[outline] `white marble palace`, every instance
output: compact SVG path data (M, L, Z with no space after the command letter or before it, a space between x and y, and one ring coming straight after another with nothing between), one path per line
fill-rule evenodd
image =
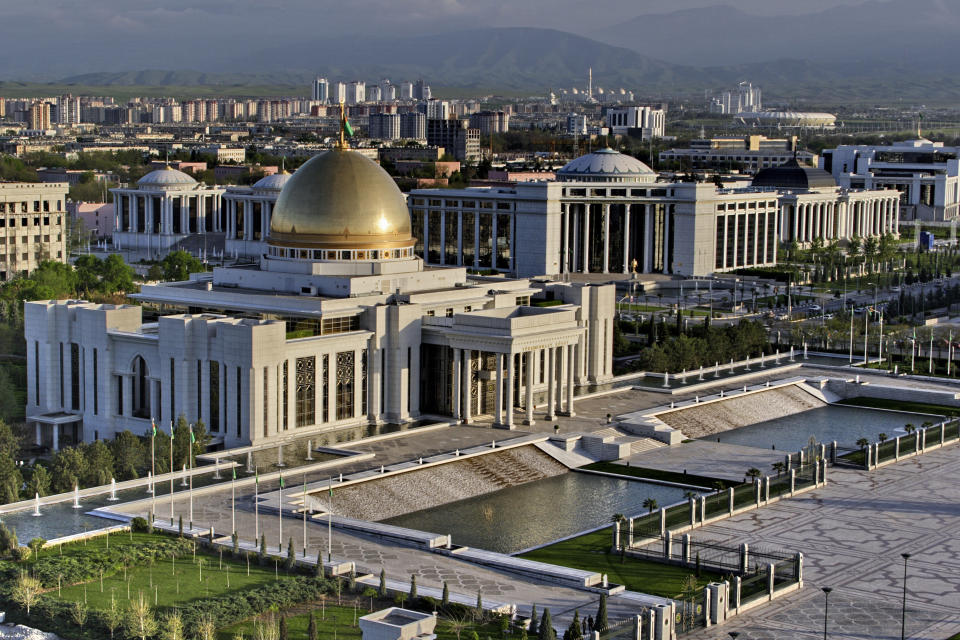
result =
M230 447L379 423L406 423L432 416L505 428L574 411L576 387L611 379L614 305L614 286L502 277L471 277L464 266L428 267L415 254L410 217L402 195L386 172L358 153L339 148L313 158L286 181L276 201L266 237L266 250L256 265L219 268L185 282L146 286L135 297L158 319L145 323L141 306L96 304L71 300L27 302L25 311L29 385L27 419L36 426L38 440L56 447L65 442L109 437L124 429L147 434L151 418L164 426L181 414L191 421L204 420L219 446Z

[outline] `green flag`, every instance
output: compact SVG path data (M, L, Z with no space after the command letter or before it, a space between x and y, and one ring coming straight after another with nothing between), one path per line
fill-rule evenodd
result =
M257 469L255 472L255 484L259 485L259 474Z
M190 435L190 440L191 444L196 442L196 439L194 433L191 428Z
M281 489L284 488L284 483L282 475L280 475L279 480L279 484Z
M352 137L354 136L354 131L351 125L348 120L344 117L344 130L347 136Z
M235 480L237 476L236 475L236 469L234 466L232 469L232 479Z
M152 430L152 436L156 437L157 433L157 428L154 420L152 418L151 422Z

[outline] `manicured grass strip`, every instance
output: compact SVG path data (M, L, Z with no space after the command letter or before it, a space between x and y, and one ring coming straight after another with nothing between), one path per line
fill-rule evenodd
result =
M694 573L692 569L627 557L622 560L619 553L609 553L612 542L610 527L523 554L522 558L563 566L608 574L609 581L624 585L628 589L663 597L676 598L681 596L685 579ZM697 584L701 589L709 582L721 579L721 575L702 570Z
M926 413L947 416L960 415L960 407L952 407L941 405L880 398L858 397L839 400L837 404L853 406L894 410L907 412Z
M646 479L651 479L697 486L710 490L716 490L715 483L721 483L724 489L739 483L717 478L682 473L670 471L629 466L611 462L596 462L580 467L582 469L606 472Z

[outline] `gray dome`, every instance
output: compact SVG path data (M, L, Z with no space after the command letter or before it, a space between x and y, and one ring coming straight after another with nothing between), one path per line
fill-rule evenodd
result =
M167 166L163 168L155 170L147 174L138 180L137 184L141 186L162 186L185 185L195 185L197 180L183 172Z
M752 181L752 187L768 187L786 189L806 190L820 188L832 188L837 186L836 179L828 172L820 168L801 166L795 157L782 165L765 169L759 172Z
M646 181L656 176L655 172L649 167L635 158L621 153L609 148L604 148L582 156L571 161L558 171L557 175L559 179L586 181L632 180L641 177Z
M291 175L285 171L284 172L266 176L262 178L252 185L253 190L271 190L280 191L291 177Z

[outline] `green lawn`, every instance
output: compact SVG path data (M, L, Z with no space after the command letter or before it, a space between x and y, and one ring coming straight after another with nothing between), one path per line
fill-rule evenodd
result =
M600 530L523 554L522 558L580 569L606 573L611 582L625 585L628 589L663 597L676 598L682 595L684 579L695 572L691 569L627 557L622 562L620 554L610 553L611 528ZM720 575L702 570L697 584L701 589L709 582L722 579Z
M582 469L606 472L642 478L699 486L714 491L714 483L722 483L724 488L740 483L715 478L655 469L651 469L629 466L612 462L597 462L583 466Z
M288 635L292 639L306 638L309 621L309 611L313 609L319 639L360 640L362 633L354 621L370 612L369 599L361 597L354 599L345 596L342 605L335 604L335 596L327 603L309 603L292 608L286 612ZM232 640L240 634L249 639L256 637L257 623L268 618L260 617L219 629L217 633L217 640ZM478 624L473 624L465 630L461 631L461 639L466 640L469 636L469 632L475 630L481 638L489 637L493 638L500 637L500 627L498 621L494 621ZM436 625L437 640L456 640L456 634L448 628L445 620L442 616ZM395 605L394 600L377 598L373 600L374 610L380 610Z
M909 412L936 414L937 415L951 415L960 413L960 407L952 407L941 405L881 398L855 397L838 401L838 404L872 408L886 409ZM920 422L914 426L920 426Z
M91 609L108 609L112 598L125 606L128 596L133 600L141 591L160 607L181 605L207 597L214 597L257 587L277 579L286 579L291 576L282 570L275 574L273 560L268 566L262 567L252 561L248 569L246 561L233 560L228 552L223 554L222 562L217 553L202 550L198 547L195 560L192 553L158 561L151 566L139 565L103 578L102 582L98 579L86 583L62 587L59 598L69 601L85 601ZM134 534L132 543L127 534L113 534L110 539L112 548L151 539L150 534ZM82 543L63 548L63 555L83 553ZM106 546L106 536L91 541L87 549ZM57 554L57 549L48 549L43 554ZM50 595L56 595L55 588Z

